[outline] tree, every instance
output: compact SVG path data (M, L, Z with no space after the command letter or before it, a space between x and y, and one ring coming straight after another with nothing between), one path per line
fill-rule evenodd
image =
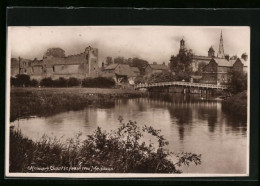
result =
M59 48L50 48L44 53L44 57L51 56L61 58L61 57L65 57L65 51L63 49Z
M13 77L11 77L11 86L17 86L17 78Z
M192 70L191 66L193 55L192 51L190 50L180 50L179 54L176 56L172 56L170 60L170 69L176 73L182 72L185 73L190 74Z
M119 57L121 56L114 58L114 63L119 64L124 64L125 62L125 61L124 57Z
M232 94L236 94L245 90L247 90L247 74L243 72L239 71L232 71L230 72L229 72L228 76L230 77L227 85L228 87L229 92L234 93Z
M79 86L80 85L80 81L76 78L72 77L70 78L69 78L67 83L69 87L75 86Z
M147 81L149 83L155 83L164 82L168 82L175 81L176 79L176 77L170 72L166 72L162 73L155 73L150 76Z
M18 74L16 77L16 86L26 86L24 87L30 86L30 76L25 74Z
M139 69L144 67L148 65L148 61L141 59L137 58L133 58L132 62L132 66L135 67L139 68Z
M109 65L113 63L113 61L112 57L107 57L106 60L106 64Z
M50 78L45 78L40 81L40 85L44 87L52 87L54 84L54 80L53 82L52 78L48 77Z
M30 83L30 86L34 87L38 87L39 86L39 82L35 79L32 79Z
M54 86L59 87L67 87L68 84L66 79L62 77L60 77L60 78L54 81Z

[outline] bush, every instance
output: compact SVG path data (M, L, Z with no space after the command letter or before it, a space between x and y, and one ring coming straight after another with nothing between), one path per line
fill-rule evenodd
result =
M59 79L55 80L54 79L54 83L53 86L56 87L67 87L68 85L68 80L64 79L66 78L60 77Z
M72 78L74 77L70 78L69 78L67 82L67 85L70 87L75 86L79 86L80 84L80 80L79 80L76 78Z
M30 86L31 81L30 80L30 76L25 74L18 74L17 76L16 74L16 79L14 80L13 78L13 81L15 81L16 86L23 87L25 86L26 87Z
M22 136L20 131L10 130L10 172L31 172L26 168L33 165L39 167L47 167L51 166L62 167L90 167L109 168L106 170L97 169L89 170L77 170L73 172L104 172L127 173L181 173L181 170L177 169L182 164L188 165L192 162L196 164L196 165L201 163L201 155L198 155L190 153L184 153L178 154L170 152L165 148L168 144L165 138L160 134L160 130L156 130L152 127L145 126L140 127L134 122L122 123L123 119L120 119L120 126L117 130L109 132L103 131L98 127L96 131L92 134L87 136L86 140L80 140L81 133L74 138L68 139L66 143L62 143L58 140L49 138L45 136L39 142L34 142ZM144 137L144 135L155 139L156 143L152 143L146 144ZM49 170L45 171L38 170L33 172L71 172L68 170L63 170L53 171ZM169 157L173 155L177 157L177 161L173 162Z
M82 82L82 86L85 87L101 88L110 88L114 86L115 86L115 81L111 78L102 77L99 77L95 78L85 78Z
M17 79L18 78L12 77L11 78L11 86L18 86Z
M54 85L54 80L53 82L52 78L48 77L50 78L45 78L40 81L40 86L47 87L53 87Z
M37 80L33 79L32 79L30 83L30 86L34 87L38 87L39 86L39 82Z

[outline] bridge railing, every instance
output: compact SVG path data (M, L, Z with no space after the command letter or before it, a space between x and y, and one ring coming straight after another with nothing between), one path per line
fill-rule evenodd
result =
M142 83L135 85L135 89L142 88L156 87L165 86L177 85L182 86L196 87L201 88L205 88L222 89L227 89L227 86L223 85L208 84L200 83L183 82L181 81L176 81L172 82L168 82L152 83L150 84L146 83Z

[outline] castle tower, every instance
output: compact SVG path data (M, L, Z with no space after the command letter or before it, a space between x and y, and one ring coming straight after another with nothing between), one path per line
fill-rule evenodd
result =
M94 77L98 75L98 50L97 48L93 48L90 46L85 49L85 53L87 64L87 70L86 72L88 77Z
M208 51L208 57L212 57L211 58L215 57L215 52L212 46L211 46Z
M217 56L217 57L221 58L225 58L224 47L222 34L222 30L221 33L219 46L219 50Z

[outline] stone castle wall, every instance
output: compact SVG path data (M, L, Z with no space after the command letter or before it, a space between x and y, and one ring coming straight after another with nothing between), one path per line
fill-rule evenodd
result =
M38 79L49 77L56 79L60 77L68 78L73 77L79 78L81 79L87 77L97 77L99 73L98 60L98 49L93 48L91 47L87 47L84 53L82 53L65 57L60 57L46 56L41 60L28 60L20 58L18 60L12 57L11 64L11 75L14 76L18 74L26 74L31 76L31 78Z

